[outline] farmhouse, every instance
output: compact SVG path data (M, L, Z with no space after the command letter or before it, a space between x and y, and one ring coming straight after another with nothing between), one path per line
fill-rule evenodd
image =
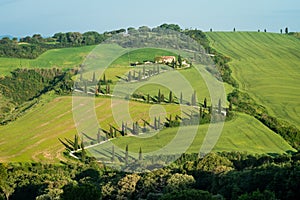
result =
M156 57L155 59L155 63L165 63L163 64L172 63L173 61L177 61L176 60L175 56L159 56L161 57Z

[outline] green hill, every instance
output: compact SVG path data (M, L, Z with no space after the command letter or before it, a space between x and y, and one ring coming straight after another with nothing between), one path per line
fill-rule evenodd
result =
M298 63L297 56L300 51L296 49L299 42L288 36L274 34L242 33L208 33L214 47L221 52L229 56L233 59L231 63L235 77L239 82L243 90L249 93L258 101L281 118L298 121L296 95L294 90L298 91L295 80L297 69L293 65ZM64 147L57 138L67 138L72 139L77 132L72 115L72 97L59 97L51 98L47 96L32 108L23 116L16 121L0 127L0 161L38 161L55 162L65 159L62 154ZM221 136L214 150L219 151L247 151L253 153L283 153L292 149L281 137L270 130L254 118L243 114L237 114L232 121L226 122ZM77 66L81 64L87 54L92 50L93 46L86 47L52 50L48 51L35 60L0 58L0 71L6 74L14 68L21 67L35 67L48 68L54 66L65 68ZM158 54L171 52L162 50L159 52L154 49L143 49L131 53L131 60L127 60L128 54L122 56L109 67L106 72L106 77L114 82L117 80L117 76L123 76L130 70L139 68L129 66L130 62L139 59L145 59L149 56L152 58ZM176 129L167 129L155 136L141 141L133 137L123 137L115 140L116 145L123 147L128 143L132 144L130 149L137 152L141 145L144 151L151 151L167 143L174 137ZM97 118L103 129L109 129L109 124L117 126L111 112L111 99L98 97L95 103ZM197 73L194 68L179 71L191 84L197 92L200 101L209 95L205 83L196 76ZM135 102L130 102L130 111L132 119L142 124L142 119L153 120L149 114L156 109L150 104ZM198 152L208 125L201 125L193 144L187 152ZM139 87L139 83L128 83L133 87L137 88L139 92L157 95L157 86L153 84ZM109 55L121 55L126 52L123 48L116 46L111 46L109 51L105 51L105 58L109 59ZM287 82L285 90L265 88L273 84L277 88L280 84L277 77L271 80L270 76L282 75L282 80ZM163 105L166 114L180 114L180 109L178 105ZM288 47L272 41L282 39L281 43L292 42L290 55L283 55ZM289 100L289 105L284 104L287 108L281 111L281 115L277 115L278 109L284 109L277 103L286 102L282 100ZM151 80L160 79L165 79L167 74L172 75L169 71L151 78ZM98 66L92 66L92 70L84 74L84 78L90 80L93 70ZM200 68L204 75L211 79L213 78L204 68ZM226 91L230 92L232 87L225 84ZM273 48L278 48L280 52L279 56ZM192 108L188 107L186 113L190 113ZM161 90L168 96L168 90ZM279 67L275 62L284 63ZM250 40L250 45L242 42ZM244 52L241 45L248 48ZM2 104L8 102L4 98ZM190 127L185 127L188 133ZM273 68L271 63L278 67ZM235 43L229 38L234 38ZM284 96L284 91L289 94ZM266 45L262 42L266 40ZM256 41L256 45L251 44ZM273 49L268 52L268 48ZM284 70L289 70L283 74ZM257 62L261 64L252 64Z
M270 33L240 32L231 33L229 32L211 32L206 34L208 35L212 46L218 51L232 58L232 61L229 63L233 71L233 75L239 83L241 89L248 93L260 104L266 107L271 114L282 119L287 120L299 128L300 126L300 108L299 104L300 94L299 80L300 70L300 40L292 36Z
M17 68L53 68L53 67L66 69L67 68L72 68L78 66L83 62L85 58L96 46L85 46L83 47L67 48L59 49L55 49L49 50L44 53L36 59L30 59L10 58L6 58L0 57L0 76L7 75L12 71Z
M16 121L4 126L0 126L0 162L11 161L19 162L20 161L32 161L55 162L65 159L62 154L64 147L58 140L58 138L68 138L72 139L77 132L74 123L72 112L72 97L58 97L51 100L44 100L36 107L31 110L22 117ZM239 151L247 151L253 153L282 153L292 149L282 138L264 126L258 121L252 117L240 114L234 120L225 123L225 127L217 145L215 151L230 151L234 150ZM160 145L168 143L173 137L175 133L173 129L168 129L159 133L160 137L153 137L140 141L133 137L123 137L115 141L118 145L123 146L129 143L135 145L131 145L132 150L138 149L141 145L145 150L151 150L156 148ZM95 105L98 119L103 128L107 129L109 124L116 125L113 120L110 106L111 100L108 98L96 98ZM149 120L149 110L154 108L149 104L134 102L130 102L130 111L131 115L134 120L144 119ZM202 125L199 130L195 140L190 148L187 152L198 152L201 143L203 138L203 132L207 129L208 125ZM169 105L165 107L167 114L174 113L180 113L180 108L175 105Z

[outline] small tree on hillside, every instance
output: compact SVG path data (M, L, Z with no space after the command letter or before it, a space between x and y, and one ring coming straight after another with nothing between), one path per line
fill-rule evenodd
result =
M281 35L283 32L283 30L281 28L280 31Z
M84 162L85 162L86 158L86 153L84 145L83 138L81 140L81 161Z
M97 142L100 143L100 128L98 128L97 138Z
M88 82L84 81L84 92L87 93L88 92L87 87L87 83Z
M204 101L204 102L203 105L204 103L204 108L207 108L207 100L205 96Z
M142 148L140 146L139 155L139 159L141 162L142 158Z
M94 71L93 73L92 82L95 83L96 81L96 76Z
M127 143L125 150L125 165L129 164L128 163L128 145Z
M233 32L236 32L236 28L233 28Z
M131 71L129 71L128 76L128 82L130 82L132 80Z
M159 88L157 99L158 103L161 103L161 92Z
M285 29L285 33L288 34L289 33L288 28L287 26Z
M75 147L73 147L75 151L77 151L79 147L79 144L78 137L75 133L74 141L74 145L73 146Z
M181 55L178 55L178 62L180 67L182 67L182 59Z
M106 87L106 94L110 94L110 84L107 84Z
M103 78L103 83L106 84L106 75L104 73Z
M181 91L180 98L180 104L184 103L183 102L183 95Z
M173 103L173 96L172 91L170 91L169 96L169 103Z

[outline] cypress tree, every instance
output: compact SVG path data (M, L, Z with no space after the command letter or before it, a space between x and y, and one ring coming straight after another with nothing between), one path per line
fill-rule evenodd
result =
M161 94L161 100L160 98L161 102L164 102L165 101L164 94Z
M97 142L100 143L100 128L98 128L97 138Z
M74 142L74 149L75 151L78 150L79 146L78 137L75 133Z
M232 111L232 101L230 101L229 104L229 111Z
M87 82L85 80L84 85L84 92L87 93Z
M135 125L136 129L136 134L139 134L139 125L137 121L136 123L136 127Z
M106 75L104 73L103 78L103 83L106 84Z
M171 64L172 68L175 68L176 67L176 63L175 59L173 59Z
M150 103L150 96L151 95L147 94L147 103Z
M110 126L110 135L113 139L114 136L113 129L111 125Z
M81 144L81 161L84 162L85 162L86 158L86 152L84 146L83 139L82 137Z
M154 121L154 129L157 130L157 120L155 116Z
M139 155L139 159L141 162L142 158L142 148L140 146Z
M131 71L129 71L128 76L128 82L130 82L132 80Z
M205 96L204 101L204 108L207 108L207 100Z
M169 103L173 103L173 96L172 91L170 91L169 96Z
M180 67L182 67L182 59L181 55L178 55L178 62Z
M183 102L183 95L181 91L180 98L180 104L184 103Z
M93 73L92 82L95 83L96 81L96 76L94 71Z
M127 143L125 150L125 165L129 164L128 163L128 145Z
M127 124L127 123L126 121L125 128L124 135L127 135L128 130L127 132L128 129Z
M110 94L110 84L107 84L106 87L106 94Z
M160 130L160 117L158 117L157 126L158 130Z
M122 128L121 132L124 137L125 134L125 128L123 120L122 123Z
M157 99L158 103L162 102L161 101L161 92L159 88Z

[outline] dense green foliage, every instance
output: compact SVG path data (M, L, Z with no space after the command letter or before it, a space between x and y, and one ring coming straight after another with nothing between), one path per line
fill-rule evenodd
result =
M208 154L202 158L198 158L197 154L184 154L174 163L169 167L143 173L130 173L118 172L93 162L86 164L77 163L72 164L54 165L30 163L0 164L0 198L19 199L92 199L195 199L202 197L201 199L238 199L242 200L251 199L297 199L300 194L298 189L300 186L300 172L299 153L294 155L250 155L244 153L233 152L229 153Z
M54 90L58 94L68 94L72 91L73 83L71 79L71 74L68 72L63 72L62 70L53 68L55 69L18 69L12 72L10 76L0 77L0 90L1 98L5 98L11 100L15 106L14 110L18 108L19 106L36 98L49 91ZM0 116L4 117L4 114L11 112L9 105L5 105L1 107L2 115ZM6 123L6 120L0 118L1 123Z
M25 58L32 59L36 58L49 49L53 49L69 47L74 47L99 44L108 38L115 34L121 33L125 31L125 29L117 30L100 34L98 32L92 31L86 32L82 34L78 32L58 33L54 34L51 38L44 38L39 34L34 34L32 37L28 36L24 38L21 38L19 42L16 38L10 39L6 37L0 40L0 57L4 57Z
M9 38L4 38L0 40L0 57L9 57L24 58L28 58L32 59L37 57L48 49L44 47L44 46L36 44L37 43L27 44L19 44L17 40L13 39L14 40L10 40Z

